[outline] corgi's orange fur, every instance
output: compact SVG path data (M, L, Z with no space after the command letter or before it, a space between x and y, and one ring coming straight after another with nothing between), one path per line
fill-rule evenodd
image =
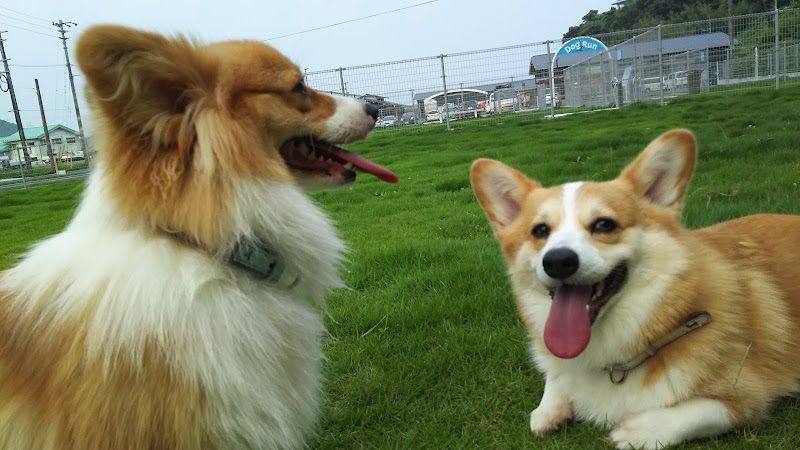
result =
M506 260L519 311L530 335L533 358L546 377L543 398L530 417L531 430L539 436L553 431L570 418L611 426L610 440L620 449L636 448L653 449L693 439L716 435L737 427L759 423L775 400L800 389L800 217L787 215L753 215L698 230L685 230L680 223L683 199L695 166L696 146L692 133L675 129L655 139L615 180L600 183L578 182L547 188L497 161L477 160L472 167L472 182L479 201L489 219ZM657 344L683 326L688 317L706 311L711 322L664 345ZM648 346L653 353L615 385L607 369L648 355Z
M327 290L340 286L339 268L345 248L324 214L303 193L302 188L351 185L358 169L394 183L397 177L383 168L333 145L363 139L375 124L378 109L350 99L329 97L304 86L302 71L271 47L254 41L233 41L207 45L116 26L96 26L85 31L76 46L77 61L86 78L87 94L95 114L97 158L76 216L63 232L34 246L17 266L0 275L0 450L175 449L303 449L314 429L319 407L322 322L317 309ZM265 265L246 268L230 260L241 242L249 242L277 256L293 283L266 278Z

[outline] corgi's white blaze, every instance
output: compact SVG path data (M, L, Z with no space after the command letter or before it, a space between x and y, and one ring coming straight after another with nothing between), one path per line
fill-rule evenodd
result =
M582 285L595 283L606 277L613 266L606 261L594 246L587 232L581 225L578 219L577 212L578 205L577 194L584 182L573 182L563 185L562 210L562 219L555 231L551 234L541 252L542 258L550 250L558 248L568 248L577 253L580 263L579 267L576 273L562 281L568 284ZM536 271L539 278L545 285L551 286L557 283L545 273L541 258L537 263Z
M584 182L572 182L563 185L562 204L562 208L563 218L556 232L551 235L542 251L543 254L551 249L561 247L569 247L577 251L576 248L585 245L591 245L586 240L577 219L577 204L576 200L578 190Z

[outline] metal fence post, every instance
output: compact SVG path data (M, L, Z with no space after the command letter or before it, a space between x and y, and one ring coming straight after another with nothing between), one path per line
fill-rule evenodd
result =
M632 71L630 81L628 86L629 96L631 100L630 103L632 104L638 102L638 87L636 81L637 76L638 78L637 61L637 51L636 36L632 37L633 47L633 58Z
M664 94L663 90L664 86L663 79L663 57L662 34L662 25L658 23L657 28L658 50L659 80L660 106L664 106Z
M781 72L785 74L789 73L789 63L790 59L788 57L788 44L785 42L783 42L783 50L782 54L783 68L783 72Z
M706 65L705 69L707 76L707 81L706 92L709 92L711 89L711 73L710 68L711 70L710 59L710 51L708 47L705 50L705 55L704 57ZM702 88L702 82L701 84L701 90Z
M755 69L755 79L758 80L759 78L759 64L758 47L754 47L754 51Z
M731 60L733 56L733 52L731 46L733 41L732 35L729 39L730 44L727 50L727 57L725 61L725 76L728 85L730 85L731 71Z
M450 125L450 118L447 93L446 76L445 68L444 59L446 55L442 54L441 53L440 57L442 77L442 81L444 96L444 101L445 119L448 132L451 130Z
M612 57L611 63L612 77L612 94L616 108L620 108L622 105L622 99L620 98L621 84L621 76L619 77L616 54L617 51L621 51L616 46L614 47L615 53Z
M684 70L689 71L690 69L690 55L691 51L687 51L685 52L686 58L686 69Z
M549 82L551 91L550 94L550 98L551 102L550 107L551 117L554 117L555 90L554 73L555 67L553 61L553 56L551 52L550 42L549 39L546 43L546 47L548 56L548 62L549 74ZM546 94L545 99L546 101Z
M604 63L604 57L602 55L598 58L601 76L601 81L603 89L602 92L602 97L600 101L598 106L605 107L607 106L607 83L605 70ZM610 54L608 50L607 50L603 53Z
M343 96L346 95L345 83L344 80L343 75L343 71L344 69L340 67L338 70L339 71L340 79L341 93Z
M779 53L780 49L779 20L780 11L777 7L777 2L776 4L776 8L774 12L774 22L775 44L775 87L777 91L780 87L780 72Z

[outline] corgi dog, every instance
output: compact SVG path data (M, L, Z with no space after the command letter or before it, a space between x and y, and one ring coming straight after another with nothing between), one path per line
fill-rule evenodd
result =
M674 130L657 137L615 180L604 182L574 182L547 188L500 162L483 159L472 164L471 178L477 199L487 215L504 256L519 312L530 336L533 361L546 377L541 404L530 413L530 430L540 436L556 430L570 418L612 427L609 439L619 449L653 449L718 434L760 421L777 398L800 390L800 216L783 215L753 215L693 231L681 227L682 203L696 163L696 141L688 130Z
M303 72L275 49L256 41L231 41L208 44L105 24L87 29L77 41L76 53L95 118L97 156L76 214L63 232L35 245L18 264L0 275L0 449L76 450L125 449L303 449L314 432L320 402L323 322L319 313L326 291L343 285L339 272L345 246L322 211L304 193L304 188L332 188L351 185L360 171L392 183L398 180L390 171L337 146L364 138L373 127L379 110L359 101L322 94L304 85Z

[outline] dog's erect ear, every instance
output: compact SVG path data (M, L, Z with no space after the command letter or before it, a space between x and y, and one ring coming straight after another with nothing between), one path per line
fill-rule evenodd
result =
M524 200L528 193L537 188L541 187L538 183L530 179L520 172L506 165L494 160L486 159L479 159L473 163L471 171L471 179L474 191L479 202L487 215L496 235L515 220L522 209Z
M696 159L696 142L692 133L687 130L677 129L668 132L653 140L637 158L622 171L620 178L629 183L637 194L645 198L652 203L670 209L680 213L684 196L694 170Z
M213 77L211 64L204 64L191 42L183 38L168 39L160 35L118 26L101 25L92 27L83 32L77 43L76 50L77 61L87 80L92 102L104 112L106 117L119 122L120 128L139 132L166 131L175 125L169 118L184 113L191 102L199 97L213 91L209 81Z

